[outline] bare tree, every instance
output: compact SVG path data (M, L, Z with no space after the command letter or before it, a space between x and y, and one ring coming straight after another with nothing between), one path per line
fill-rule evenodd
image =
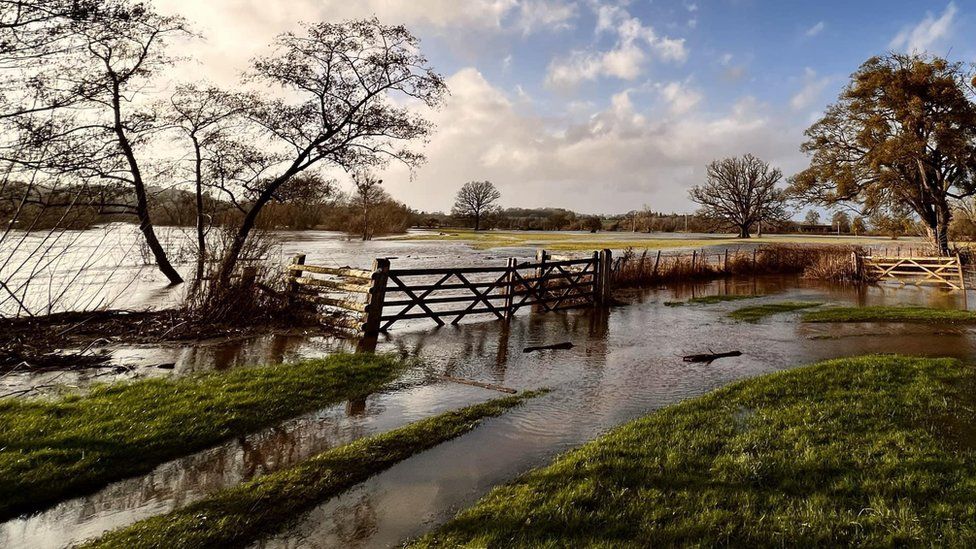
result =
M274 54L254 60L248 81L283 87L287 99L253 100L245 108L248 116L260 130L259 137L267 142L269 148L288 155L268 169L269 176L257 187L218 272L218 280L222 285L227 283L260 212L296 175L316 167L339 167L347 171L399 161L413 168L424 160L422 155L406 148L412 142L425 140L433 128L429 122L393 98L433 107L441 103L447 91L442 77L431 69L419 49L419 41L403 27L382 25L375 18L370 20L305 25L302 34L284 33L275 40Z
M454 206L452 210L452 215L473 220L474 230L480 230L481 222L484 216L496 210L495 202L500 198L501 194L490 181L472 181L464 184L457 193Z
M692 187L689 192L691 199L701 206L699 214L718 223L735 228L740 238L749 238L753 226L764 221L776 221L786 217L786 194L775 186L782 178L782 172L751 154L714 161L707 166L706 184Z
M365 170L357 170L352 176L355 188L353 199L360 210L362 214L362 240L364 241L372 239L372 233L370 225L370 213L371 207L382 201L387 195L380 186L383 182Z
M204 277L204 266L207 259L206 232L212 221L212 216L205 211L205 190L209 187L227 189L219 184L225 179L221 177L232 170L239 175L241 166L228 167L235 157L229 149L240 153L242 144L233 141L231 133L234 128L235 118L242 112L243 102L241 97L211 85L184 84L177 87L163 111L168 123L178 130L179 137L189 141L188 171L195 195L195 227L198 251L197 256L196 281Z
M183 280L173 267L156 235L150 212L149 186L146 156L153 138L162 128L156 109L139 106L148 83L174 60L166 54L167 41L190 34L183 18L160 15L145 4L130 4L125 0L97 3L95 14L73 24L73 33L67 43L71 47L45 58L41 67L35 70L33 57L17 61L39 84L23 91L12 111L20 114L4 118L8 131L0 158L26 172L39 172L47 177L72 178L87 182L108 183L127 188L134 197L131 203L117 205L138 219L139 227L160 271L174 284ZM52 94L71 96L70 108L55 108L34 113L34 105L50 105ZM20 153L27 148L43 148L45 155L24 157Z

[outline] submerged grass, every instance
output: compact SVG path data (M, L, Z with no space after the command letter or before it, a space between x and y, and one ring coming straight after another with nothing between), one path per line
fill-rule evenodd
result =
M472 430L484 419L498 415L545 391L534 391L497 399L438 415L383 434L367 437L322 453L297 466L273 473L220 492L210 497L164 515L156 516L108 534L85 545L89 548L155 548L242 547L262 536L267 535L296 519L303 512L402 460Z
M682 306L688 304L699 304L703 305L723 303L724 302L735 301L758 298L763 296L759 295L748 294L746 295L717 295L697 297L689 299L685 301L670 301L664 302L664 305L671 307Z
M248 433L311 410L377 390L396 376L406 364L389 355L338 355L304 363L240 369L176 379L152 379L94 387L90 393L56 400L0 400L0 516L7 517L44 507L62 499L97 489L108 482L148 471L164 461L207 448L223 440Z
M816 307L823 304L819 302L779 302L740 308L729 313L729 317L737 320L749 322L756 322L772 315Z
M832 322L896 322L945 324L950 323L976 323L976 312L963 310L900 306L874 306L870 307L834 307L805 313L802 321L823 323Z
M973 421L972 368L954 359L866 356L829 361L741 382L631 422L492 492L441 528L414 543L414 547L452 547L805 546L976 546L976 452L966 434L966 426Z

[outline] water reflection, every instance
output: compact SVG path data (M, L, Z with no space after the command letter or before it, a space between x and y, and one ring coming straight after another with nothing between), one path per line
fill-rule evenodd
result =
M434 329L401 329L363 344L362 350L391 351L423 363L401 379L397 389L351 401L164 465L145 476L116 483L91 496L65 502L44 513L0 524L0 547L58 547L188 503L214 491L303 460L334 445L497 395L489 390L447 383L429 384L430 374L444 374L521 389L548 387L554 391L488 422L474 431L403 462L346 493L313 509L292 528L258 544L262 547L392 546L428 530L496 485L627 420L739 379L827 358L871 352L968 357L976 356L976 332L966 327L941 328L916 325L805 325L787 313L753 325L728 320L726 313L745 302L704 306L664 307L663 302L719 293L763 295L748 304L787 300L807 300L868 305L911 304L960 308L968 306L964 294L917 288L825 286L791 277L753 280L728 280L632 293L629 305L559 314L520 315L509 322L477 322ZM116 360L171 361L177 365L170 371L146 367L154 375L169 375L320 356L354 345L324 337L268 336L198 348L120 350ZM741 350L744 355L707 364L682 363L681 355L709 351ZM524 347L572 341L573 349L522 353Z

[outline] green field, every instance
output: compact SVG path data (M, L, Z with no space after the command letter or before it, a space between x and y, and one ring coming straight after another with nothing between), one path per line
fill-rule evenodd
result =
M973 444L973 367L956 360L884 356L865 356L829 361L736 383L707 395L672 406L625 425L488 494L482 500L440 528L414 543L416 547L617 547L925 546L973 547L976 543L976 448Z
M919 246L921 241L903 238L898 240L881 237L861 237L818 235L767 235L760 238L740 239L727 235L718 234L706 237L682 238L679 233L675 233L675 238L661 238L640 233L614 232L583 233L575 232L506 231L500 230L477 231L462 229L444 229L435 234L421 234L393 237L392 240L419 241L445 241L466 243L478 249L487 249L509 247L528 247L543 248L555 251L586 251L606 248L619 250L631 247L639 249L699 248L713 246L733 246L751 243L776 244L822 244L898 246Z

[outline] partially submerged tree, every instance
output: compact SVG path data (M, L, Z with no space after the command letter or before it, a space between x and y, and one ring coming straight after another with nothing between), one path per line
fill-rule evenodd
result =
M811 166L794 178L790 189L808 202L829 205L856 202L867 215L906 204L923 222L933 242L943 255L949 252L947 229L952 217L951 200L976 195L976 110L968 84L970 77L963 65L935 57L899 54L870 58L852 76L852 80L822 118L806 131L807 139L802 148L811 156Z
M132 199L114 205L136 217L146 243L162 273L173 283L183 282L156 236L150 210L150 173L146 168L149 144L161 128L159 113L148 105L139 105L147 86L155 75L172 64L173 59L166 54L167 41L190 34L183 18L160 15L146 5L117 0L84 4L98 7L71 26L72 32L55 53L45 54L42 62L25 54L16 57L15 69L31 74L36 86L21 90L16 103L7 107L5 122L8 130L0 158L24 173L62 180L72 179L99 184L111 183L128 191ZM67 97L68 105L57 97ZM45 106L39 112L34 106Z
M250 82L281 87L285 93L281 99L267 100L252 99L245 107L246 115L258 128L257 139L267 143L269 149L282 152L282 158L264 170L267 175L255 186L242 220L222 260L217 278L220 285L226 285L262 209L285 189L297 174L316 168L341 168L347 171L399 161L413 168L424 160L422 154L407 148L413 142L426 140L433 125L403 104L407 101L431 107L440 105L447 91L443 78L429 67L427 59L420 53L418 40L402 26L385 26L375 19L368 20L305 25L301 34L285 33L275 39L273 55L256 59L249 77Z
M497 209L496 201L500 198L501 194L490 181L472 181L464 184L458 192L455 201L452 211L452 215L473 221L474 230L480 230L482 218Z
M740 238L749 238L752 228L759 223L780 221L786 217L786 194L775 186L782 179L782 172L750 154L714 161L707 166L706 183L691 188L689 192L691 199L701 206L698 214L717 223L736 229Z
M353 199L358 207L361 211L361 228L362 240L366 241L371 239L373 234L370 225L370 216L371 208L386 198L386 193L380 186L383 181L365 170L357 170L353 175L354 190Z

